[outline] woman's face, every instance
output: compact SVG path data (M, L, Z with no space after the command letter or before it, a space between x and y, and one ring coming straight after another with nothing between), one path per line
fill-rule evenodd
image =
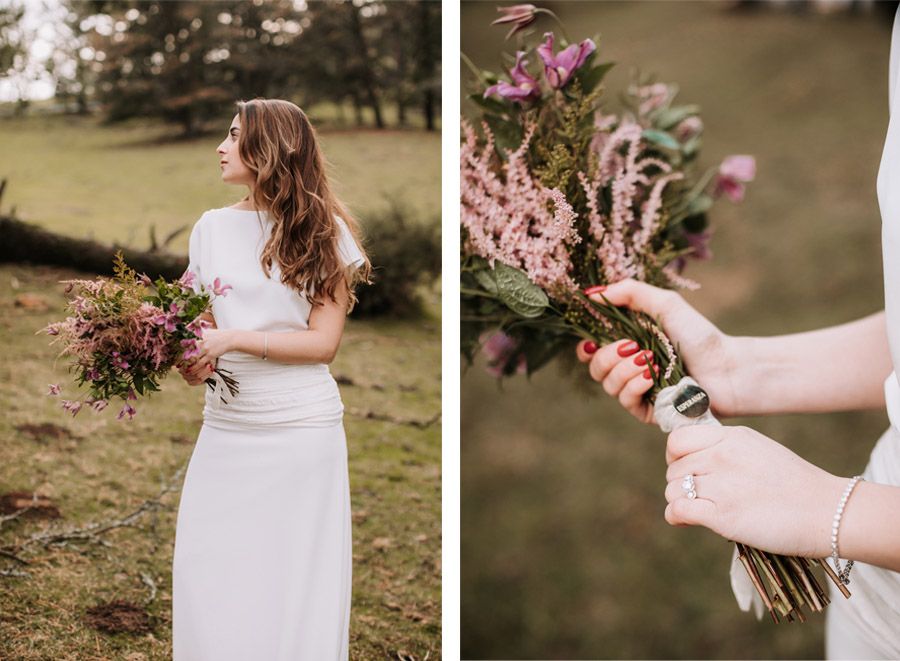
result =
M238 140L240 132L240 120L239 115L235 115L228 132L228 136L221 142L217 149L220 159L220 166L222 170L222 180L226 183L234 185L246 185L251 186L254 182L253 175L240 158L238 151Z

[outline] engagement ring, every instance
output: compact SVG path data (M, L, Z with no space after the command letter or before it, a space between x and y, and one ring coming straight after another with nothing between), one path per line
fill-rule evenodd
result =
M695 499L697 495L695 488L694 479L693 474L689 474L684 477L682 484L682 489L686 495L688 499Z

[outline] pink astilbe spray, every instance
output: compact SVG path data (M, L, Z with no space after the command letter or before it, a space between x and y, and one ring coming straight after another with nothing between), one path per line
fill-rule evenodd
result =
M578 216L559 190L545 188L530 172L526 158L527 150L535 129L534 124L526 127L524 139L516 150L508 152L508 160L503 164L501 173L497 173L493 165L494 138L487 124L483 125L485 142L480 146L473 128L463 121L465 140L461 148L461 222L467 233L467 250L488 260L493 267L495 261L523 270L532 281L550 294L564 295L578 288L571 276L570 247L581 240L573 223Z

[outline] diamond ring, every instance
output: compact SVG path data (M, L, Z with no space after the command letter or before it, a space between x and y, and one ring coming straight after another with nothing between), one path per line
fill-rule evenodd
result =
M695 499L697 495L695 488L694 478L693 474L689 474L684 477L682 484L682 490L686 495L688 499Z

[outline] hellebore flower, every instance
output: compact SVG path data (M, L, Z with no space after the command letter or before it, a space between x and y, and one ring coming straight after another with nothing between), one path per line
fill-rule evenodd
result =
M577 69L583 65L589 55L596 50L596 46L591 39L587 39L578 44L573 44L556 54L553 53L554 37L552 31L544 34L546 41L536 48L545 65L545 77L552 88L560 89L568 83Z
M232 289L232 285L222 285L220 279L221 278L216 277L213 283L213 290L214 294L218 296L220 295L224 296L226 294L227 290Z
M525 51L518 51L516 55L516 63L509 73L512 83L501 81L485 90L484 98L496 94L504 98L520 103L540 97L539 81L530 74L525 67L527 63L524 59Z
M733 155L725 158L719 168L719 172L716 181L714 194L717 196L724 193L734 202L742 201L745 190L744 184L753 180L756 172L756 163L753 156L745 155Z
M501 13L501 17L491 23L491 25L508 24L512 24L512 28L505 38L508 39L517 32L522 30L534 21L538 10L536 6L532 4L519 4L506 7L498 7L497 11Z

